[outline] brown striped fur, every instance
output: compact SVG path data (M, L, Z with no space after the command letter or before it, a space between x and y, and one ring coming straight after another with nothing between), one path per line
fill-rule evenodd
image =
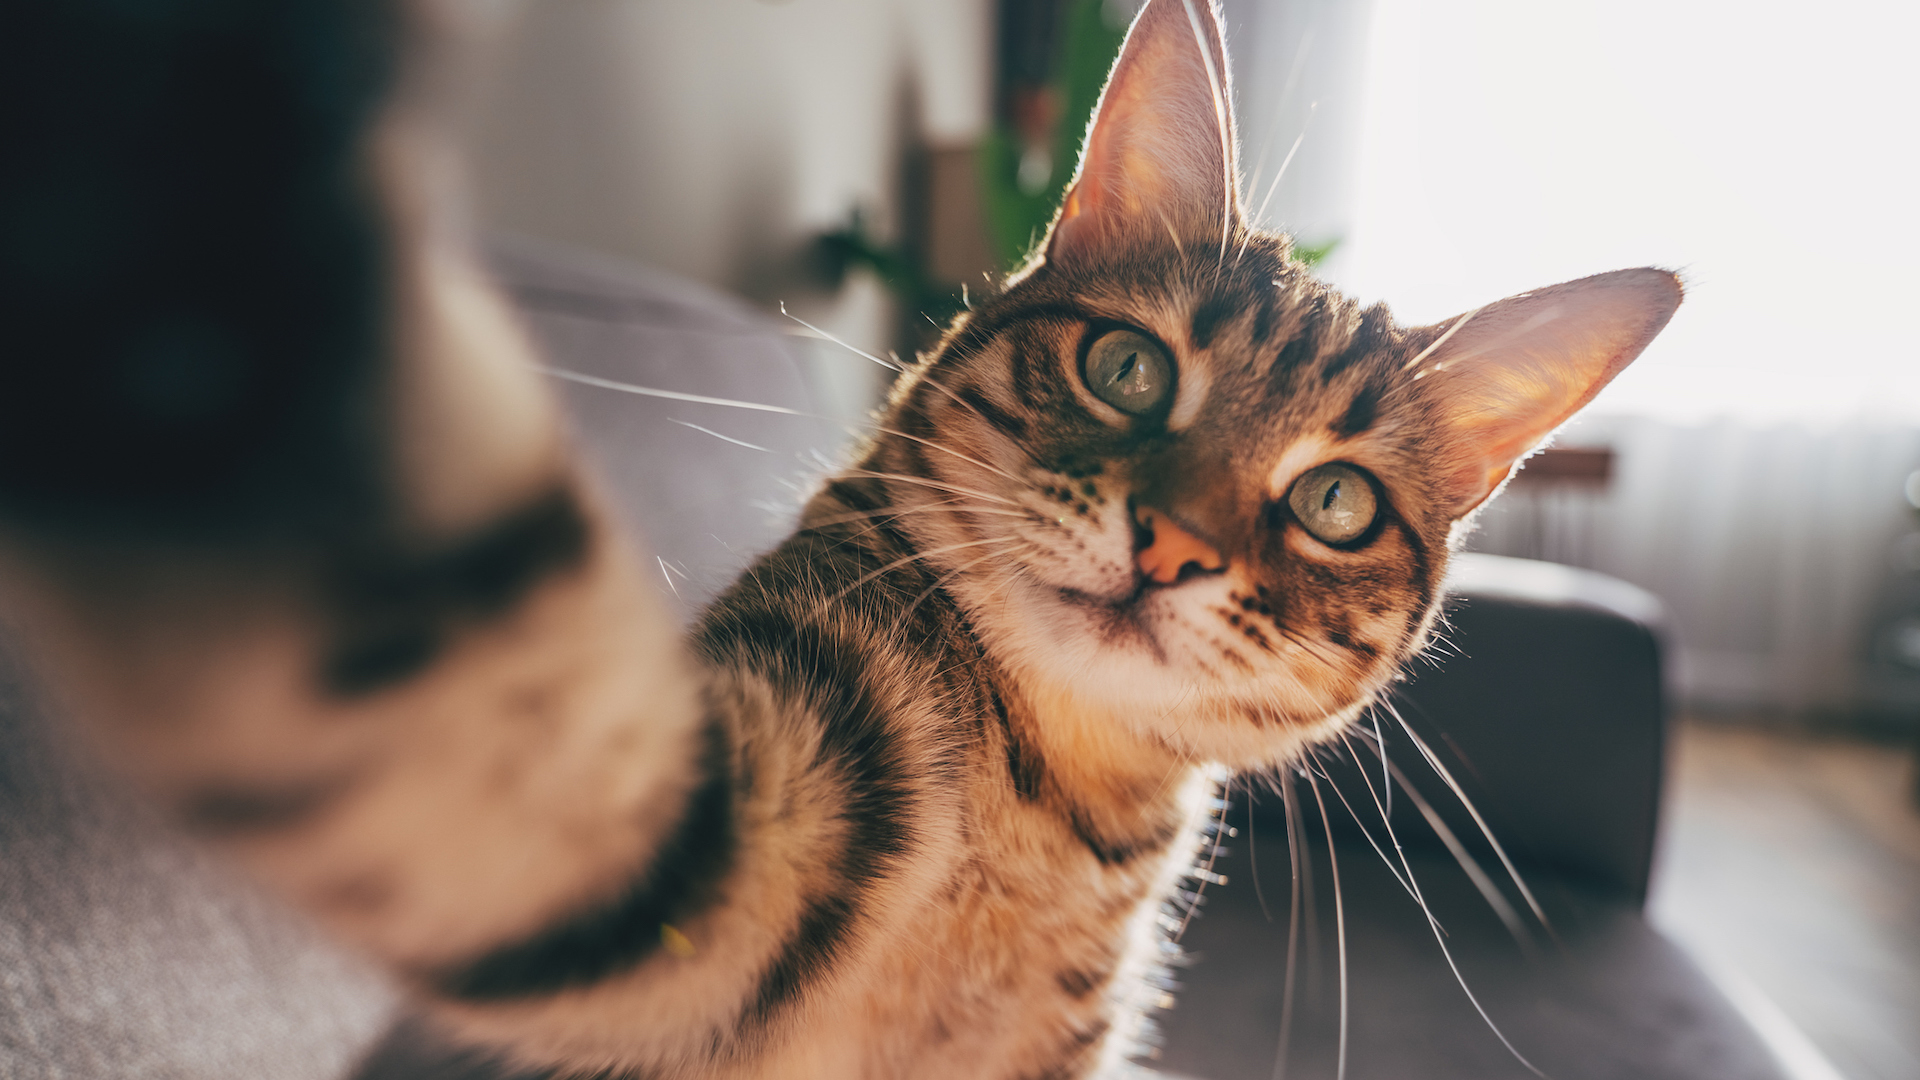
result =
M1520 459L1645 346L1679 301L1671 274L1630 270L1518 297L1435 327L1404 328L1313 280L1281 236L1252 230L1239 208L1225 51L1206 0L1151 0L1127 40L1061 218L1029 266L965 315L898 381L874 435L807 505L798 531L715 602L689 641L676 644L530 371L531 351L432 209L430 138L404 85L370 140L392 247L387 370L336 422L358 432L375 416L369 497L317 530L81 533L17 512L6 527L7 582L53 676L99 745L195 831L390 969L459 1036L534 1066L605 1077L1061 1078L1122 1075L1143 1045L1169 946L1163 904L1194 866L1224 770L1271 768L1342 729L1422 646L1456 534ZM1136 418L1101 401L1082 370L1094 339L1119 327L1157 341L1175 369L1168 401ZM1295 479L1332 461L1371 477L1378 517L1352 541L1322 543L1288 508ZM1213 558L1146 571L1153 522Z

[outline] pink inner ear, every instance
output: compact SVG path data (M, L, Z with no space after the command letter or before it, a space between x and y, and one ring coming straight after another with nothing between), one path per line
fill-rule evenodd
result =
M1224 42L1210 0L1150 0L1133 24L1091 124L1081 160L1047 244L1048 261L1057 263L1096 258L1146 242L1223 242L1241 220L1235 168L1235 143Z
M1407 373L1438 406L1455 464L1443 482L1453 518L1463 517L1481 504L1508 475L1514 463L1547 438L1642 352L1676 310L1682 296L1681 284L1671 272L1645 268L1593 276L1501 301L1442 325L1451 334Z

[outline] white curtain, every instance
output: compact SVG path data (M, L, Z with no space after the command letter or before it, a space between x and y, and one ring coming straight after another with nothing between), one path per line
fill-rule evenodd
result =
M1582 420L1561 439L1565 445L1609 445L1618 453L1615 478L1603 492L1516 486L1490 506L1470 548L1568 562L1621 577L1660 595L1671 613L1675 690L1690 702L1796 713L1831 713L1902 705L1901 682L1873 652L1890 614L1885 601L1915 578L1914 552L1920 520L1904 495L1907 478L1920 467L1920 426L1891 423L1826 426L1746 423L1730 420L1692 424L1615 415Z

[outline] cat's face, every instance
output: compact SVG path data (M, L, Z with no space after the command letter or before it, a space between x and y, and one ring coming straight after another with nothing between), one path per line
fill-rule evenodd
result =
M974 314L929 368L902 419L917 421L919 469L955 490L922 489L921 504L949 503L948 512L920 514L914 527L926 549L965 544L942 559L991 648L1023 676L1131 716L1185 749L1238 761L1258 760L1340 718L1389 679L1419 642L1443 571L1450 518L1441 508L1429 455L1439 438L1399 369L1424 342L1392 327L1383 310L1364 314L1287 261L1279 238L1252 237L1244 252L1162 250L1080 273L1040 270Z
M1185 755L1248 766L1274 760L1339 728L1419 649L1437 599L1451 534L1524 456L1640 351L1679 303L1678 283L1664 271L1623 271L1516 297L1433 327L1399 329L1383 307L1362 311L1288 260L1285 238L1249 231L1239 209L1223 51L1210 13L1196 34L1189 4L1155 0L1137 20L1101 103L1076 180L1039 258L1004 291L969 314L895 395L886 469L923 480L895 485L903 519L996 658L1034 694L1094 707Z

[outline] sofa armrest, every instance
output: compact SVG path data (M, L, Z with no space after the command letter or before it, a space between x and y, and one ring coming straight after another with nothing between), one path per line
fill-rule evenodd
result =
M1523 867L1638 906L1646 896L1662 782L1666 718L1662 678L1663 614L1656 598L1626 583L1592 572L1522 559L1466 554L1457 557L1445 617L1435 645L1363 726L1383 737L1389 758L1458 841L1501 879L1499 860L1461 796L1471 803L1509 856ZM1321 769L1383 842L1370 790L1383 788L1381 763L1363 737L1321 752ZM1413 848L1445 846L1415 800L1396 790L1390 819L1399 842ZM1335 827L1357 837L1359 829L1331 792L1327 795ZM1458 795L1427 759L1426 751L1460 787ZM1278 799L1263 798L1263 814L1277 814Z

